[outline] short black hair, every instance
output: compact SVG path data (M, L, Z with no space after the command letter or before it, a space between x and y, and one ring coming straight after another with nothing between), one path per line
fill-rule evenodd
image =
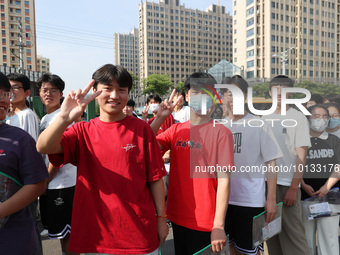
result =
M37 84L39 91L42 85L42 83L49 83L56 87L60 92L64 92L63 91L65 87L65 83L58 75L52 74L44 74L38 79Z
M24 91L26 91L30 89L30 80L26 75L19 73L11 73L7 75L7 78L10 80L20 82L22 83Z
M191 88L200 88L204 87L211 92L213 92L210 87L214 88L217 83L217 82L213 76L211 74L207 73L200 72L196 72L192 74L185 80L184 86L186 94Z
M335 107L338 111L340 114L340 104L336 103L327 103L322 105L328 109L330 107Z
M323 103L323 99L321 95L319 94L312 94L310 100L308 101L315 101L317 105L318 104L322 104Z
M130 99L128 100L126 105L128 106L135 107L135 103L133 99Z
M106 85L110 85L110 84L113 80L117 82L120 87L127 87L129 92L131 90L132 86L132 78L129 72L122 66L118 65L107 64L101 67L93 73L92 77L95 81L94 88L97 89L98 82L99 83Z
M330 101L328 102L336 103L340 104L340 95L336 94L329 94L325 96L324 99Z
M287 76L283 75L279 75L275 77L270 81L269 88L270 91L273 86L281 86L294 87L294 81Z
M321 108L325 110L326 111L328 116L329 116L329 112L327 108L323 105L319 104L314 104L316 105L313 105L307 108L309 109L307 109L311 114L313 110L317 108ZM308 120L309 119L311 115L307 115Z
M245 95L247 95L249 85L245 79L241 76L239 75L235 75L231 77L227 77L222 80L222 84L233 84L240 88ZM221 89L221 94L223 95L227 90L228 89Z
M155 102L160 103L162 102L162 100L160 96L156 94L152 94L154 95L149 95L147 98L147 104L149 104L150 100L153 99L154 99Z
M7 91L10 91L11 90L11 86L9 81L5 74L4 75L1 71L0 73L0 89Z
M184 99L185 97L185 91L183 91L183 90L179 88L175 88L175 94L178 94L183 96Z

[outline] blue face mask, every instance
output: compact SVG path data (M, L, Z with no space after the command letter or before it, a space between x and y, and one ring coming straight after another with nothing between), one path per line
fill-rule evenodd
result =
M190 95L189 101L189 105L192 110L197 114L199 115L203 115L202 110L203 101L203 97L205 97L206 101L206 111L208 111L212 105L212 101L210 97L208 95L204 94L199 94L191 96Z
M311 122L310 128L315 131L318 132L322 132L327 128L328 124L328 120L320 119L312 119Z
M328 128L331 129L338 127L340 124L340 120L339 118L335 118L337 119L331 117L329 121Z

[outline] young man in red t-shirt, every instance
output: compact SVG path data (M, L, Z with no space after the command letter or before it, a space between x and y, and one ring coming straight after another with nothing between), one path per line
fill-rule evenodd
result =
M157 114L159 107L160 103L161 105L162 99L156 94L152 95L149 95L147 99L147 103L142 113L143 120L147 121L150 124L153 122ZM163 122L158 131L157 134L159 134L170 128L171 125L175 124L175 121L172 115L169 115L166 120ZM147 119L147 117L149 112L153 112L152 113L154 116L148 120Z
M168 228L166 222L164 199L164 186L162 178L166 174L159 147L149 124L140 119L125 115L122 111L128 101L128 94L132 85L132 79L129 73L123 67L106 64L93 74L93 79L84 90L70 91L62 103L60 115L40 136L37 145L38 150L43 153L49 154L50 162L56 166L66 163L72 163L78 167L72 221L72 230L69 249L74 252L82 253L111 254L158 254L159 241L162 245L168 233ZM67 129L69 125L81 115L90 101L97 97L101 115L88 123L80 122ZM92 86L94 93L85 98Z
M194 73L184 82L190 107L190 121L175 124L156 137L163 151L171 150L167 210L167 217L173 224L174 241L176 254L185 255L195 253L211 243L213 252L219 252L226 243L226 237L224 226L229 196L229 171L234 165L233 138L229 129L221 125L215 126L211 116L215 108L212 99L207 95L216 92L213 88L217 82L211 75L204 73ZM175 94L174 90L169 100L165 100L160 106L156 117L150 126L156 134L163 121L171 114L174 107L171 102Z

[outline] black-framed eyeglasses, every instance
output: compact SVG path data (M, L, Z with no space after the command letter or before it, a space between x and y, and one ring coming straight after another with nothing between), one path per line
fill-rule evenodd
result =
M47 89L43 88L45 89L40 89L40 91L41 93L46 95L48 93L52 94L56 94L60 92L59 89L51 88L53 89Z
M13 84L12 89L17 91L21 89L25 89L24 88L18 85L14 85Z

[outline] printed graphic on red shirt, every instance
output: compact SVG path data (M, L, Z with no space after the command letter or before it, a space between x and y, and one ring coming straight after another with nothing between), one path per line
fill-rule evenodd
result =
M221 125L215 129L212 122L207 123L196 127L191 126L189 122L177 123L156 137L163 150L170 150L170 168L168 194L167 209L168 219L181 226L200 231L211 231L214 219L216 204L217 181L215 173L199 172L194 173L196 169L209 166L226 165L234 166L233 138L230 130Z

